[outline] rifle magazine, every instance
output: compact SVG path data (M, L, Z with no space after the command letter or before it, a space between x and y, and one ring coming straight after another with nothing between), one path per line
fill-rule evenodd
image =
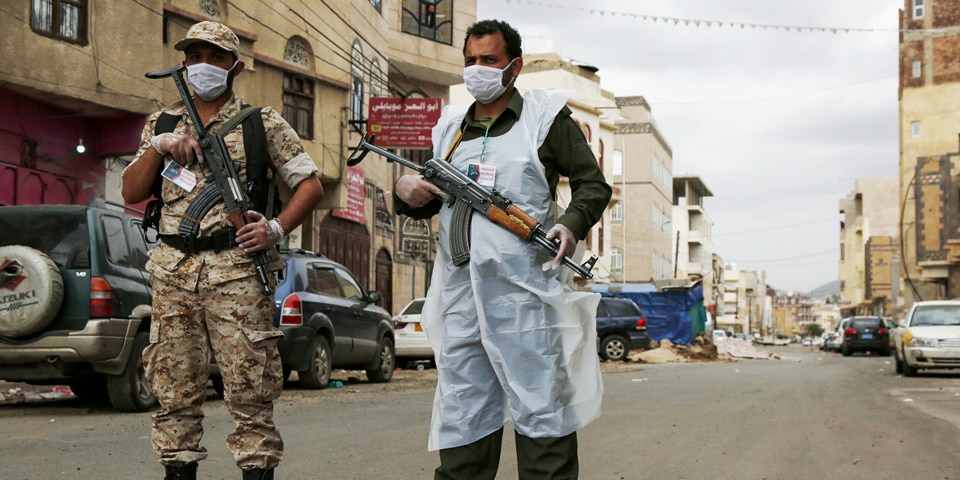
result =
M449 243L451 254L451 260L455 266L461 266L469 262L470 258L470 233L473 208L465 202L459 201L454 203L450 229L450 239Z

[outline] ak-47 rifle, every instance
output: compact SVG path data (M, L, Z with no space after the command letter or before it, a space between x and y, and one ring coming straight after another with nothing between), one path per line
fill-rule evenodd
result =
M195 127L198 140L203 152L203 158L212 171L214 182L225 205L231 222L238 230L247 223L245 212L252 208L252 203L242 187L242 183L225 143L223 137L206 131L195 104L187 88L182 71L186 68L181 65L177 65L166 70L147 73L146 77L152 79L173 78L191 120ZM272 288L266 267L268 260L266 251L262 250L253 254L257 277L267 293L272 293ZM208 187L201 195L212 194ZM200 230L198 222L193 223L197 223L194 234ZM180 235L185 237L182 224Z
M451 234L450 243L452 262L459 266L469 261L469 233L473 210L480 212L487 218L517 235L546 249L554 257L559 254L560 239L547 240L547 233L540 222L524 211L495 189L489 190L480 185L442 159L435 158L419 164L373 145L375 135L368 142L364 135L353 154L348 160L348 165L353 166L360 163L369 151L385 157L388 161L397 163L417 171L429 182L440 188L442 200L454 209L451 220ZM588 279L593 277L591 271L598 258L593 256L581 265L564 255L562 263L576 272L580 276Z

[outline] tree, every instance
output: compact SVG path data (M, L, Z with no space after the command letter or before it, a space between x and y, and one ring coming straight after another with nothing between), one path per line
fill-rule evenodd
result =
M808 337L817 337L821 336L824 332L823 327L818 323L808 323L805 327L805 332Z

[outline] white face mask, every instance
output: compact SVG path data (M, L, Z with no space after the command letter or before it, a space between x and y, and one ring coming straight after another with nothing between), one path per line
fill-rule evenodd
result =
M472 65L464 68L463 78L468 92L479 102L483 104L487 104L492 102L501 96L514 81L516 77L511 77L510 81L505 85L503 85L503 74L510 68L516 59L515 57L509 64L502 69L478 65Z
M226 91L227 87L229 72L233 70L239 62L235 61L228 71L222 68L206 63L200 63L187 66L188 81L192 87L196 95L206 101L211 101L217 98Z

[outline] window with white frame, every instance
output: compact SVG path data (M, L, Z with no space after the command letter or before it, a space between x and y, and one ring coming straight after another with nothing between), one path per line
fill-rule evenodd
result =
M611 210L611 224L623 224L624 208L622 203L617 203Z
M914 78L918 78L921 76L922 70L922 63L920 60L916 60L912 62L912 77Z
M610 264L611 272L622 272L623 268L623 251L619 248L613 248L611 252L610 259Z
M911 123L911 132L912 138L917 139L921 137L921 122L917 121L915 121Z
M913 0L913 19L920 19L924 17L924 0Z
M364 92L363 71L364 57L358 40L353 45L351 59L351 81L350 104L350 120L357 121L361 121L364 117L362 109ZM354 128L360 128L356 125L353 125Z
M612 175L618 176L623 174L623 159L624 161L623 150L615 149L613 153Z

